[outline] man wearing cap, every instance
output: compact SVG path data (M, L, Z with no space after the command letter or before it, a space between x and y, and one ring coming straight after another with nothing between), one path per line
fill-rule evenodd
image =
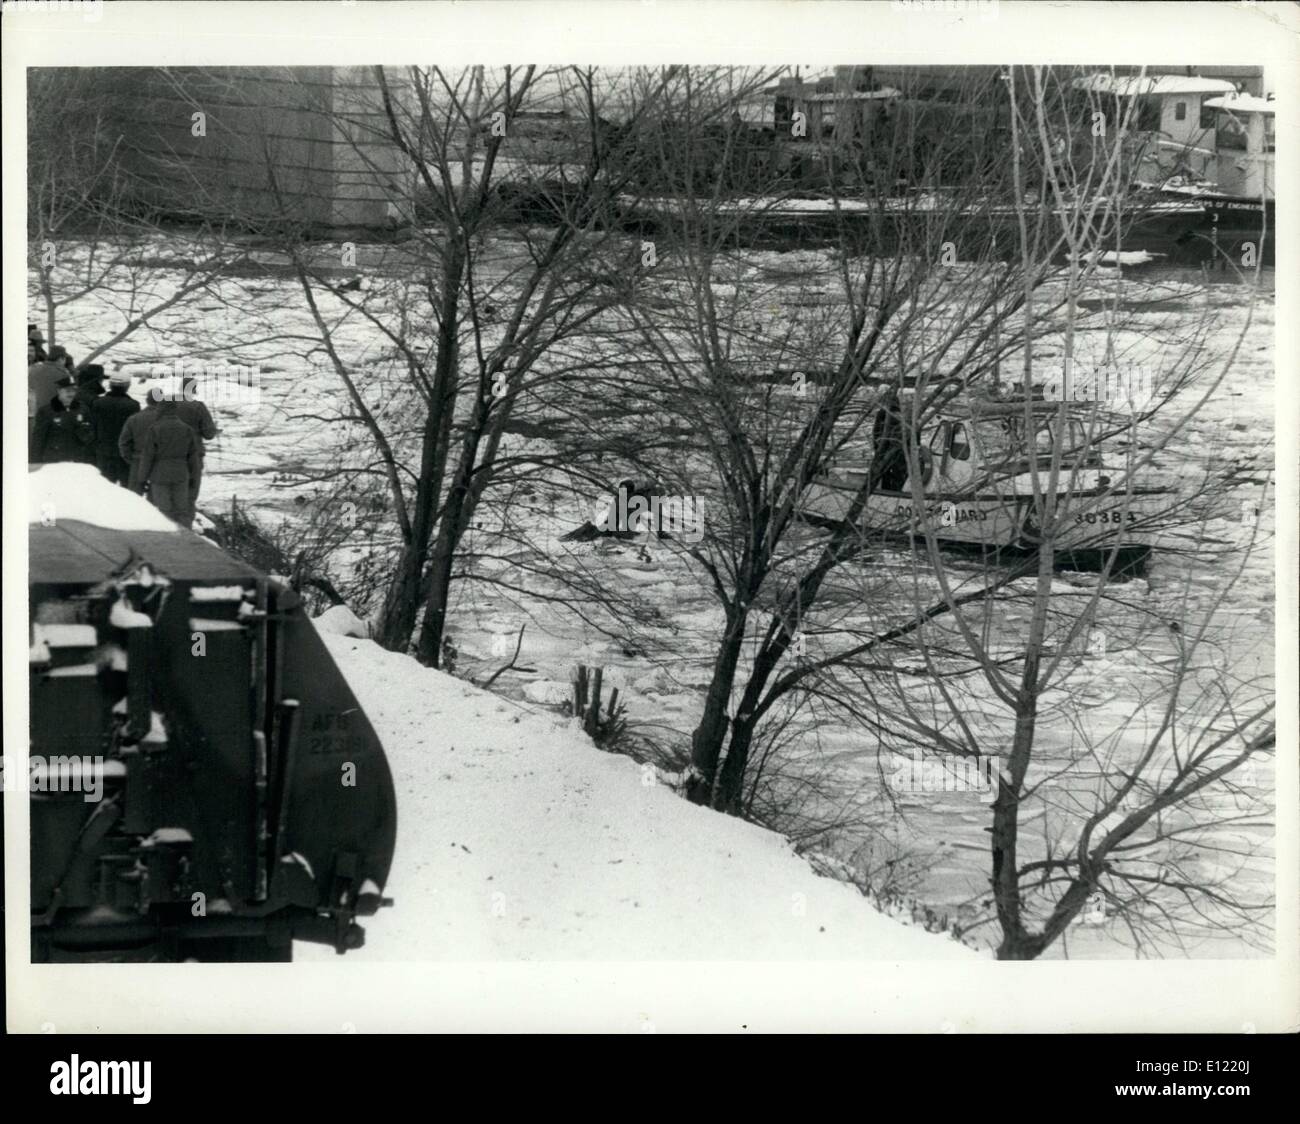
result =
M94 400L105 393L103 382L106 372L101 364L85 364L76 371L76 375L78 399L89 412L90 407Z
M57 382L54 398L37 411L34 418L29 457L30 462L46 464L69 461L87 463L93 459L94 426L85 410L78 401L76 383L69 375Z
M163 397L153 411L158 416L144 436L139 457L138 477L141 484L147 488L150 501L164 514L188 529L196 516L191 482L197 477L201 464L200 438L194 430L178 416L176 400Z
M191 480L191 504L196 507L201 484L204 457L206 452L206 442L216 437L219 431L206 404L197 397L198 379L192 375L188 375L183 378L181 399L177 402L177 416L190 425L199 437L200 461L200 469Z
M140 412L140 404L129 395L130 375L117 371L110 377L108 392L92 400L89 410L95 429L94 446L97 466L104 477L114 483L128 487L131 464L121 453L119 443L122 431L132 417Z

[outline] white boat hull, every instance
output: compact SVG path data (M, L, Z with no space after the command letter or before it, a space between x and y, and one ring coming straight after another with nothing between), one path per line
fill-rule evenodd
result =
M986 549L1031 549L1040 542L1033 490L1018 490L1009 479L1006 494L926 493L919 505L911 491L879 491L868 497L860 524L866 531L919 539L931 532L939 542ZM1053 541L1057 549L1103 551L1117 546L1147 548L1157 545L1159 523L1177 497L1171 489L1148 488L1118 493L1095 487L1057 494L1058 529ZM818 520L841 524L847 518L859 481L829 477L810 485L803 509L804 514Z

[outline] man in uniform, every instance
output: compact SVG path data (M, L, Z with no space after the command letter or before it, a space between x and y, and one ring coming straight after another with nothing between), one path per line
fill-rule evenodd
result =
M88 463L93 459L94 428L91 419L77 398L77 385L71 376L66 376L56 384L56 392L51 401L38 409L34 417L29 456L30 462L44 464L70 461Z

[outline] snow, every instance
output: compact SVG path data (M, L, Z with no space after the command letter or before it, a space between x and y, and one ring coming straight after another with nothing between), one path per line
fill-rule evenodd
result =
M1136 251L1107 251L1100 254L1098 261L1110 265L1136 265L1147 264L1165 255L1156 254L1143 250Z
M1203 103L1207 108L1222 109L1240 113L1259 113L1272 115L1276 113L1276 101L1271 98L1263 98L1253 95L1241 93L1233 93L1225 96L1208 99Z
M325 642L381 737L394 776L399 812L394 866L384 890L396 903L368 922L366 946L348 955L355 960L532 959L965 959L979 955L955 941L878 913L854 887L817 875L782 837L736 819L690 805L629 758L601 752L562 720L522 707L364 640L325 634ZM298 943L296 959L332 959L331 948Z
M345 605L338 605L326 610L314 618L313 622L318 632L325 634L367 639L371 634L370 626L358 617Z
M212 618L191 618L189 622L191 630L201 632L228 631L236 631L243 630L245 626L237 621L224 620Z
M141 741L146 744L167 744L168 740L162 716L158 711L151 711L150 722L150 729Z
M188 830L178 827L164 827L157 829L146 839L141 843L141 847L151 847L162 844L172 844L193 843L193 838Z
M46 673L48 678L59 678L94 677L98 675L99 669L97 665L92 663L87 663L54 668Z
M152 619L145 614L131 607L124 597L115 602L110 612L109 623L112 627L123 629L146 628L152 627L153 623Z
M45 465L28 474L28 524L49 524L51 520L75 520L110 529L179 532L180 528L144 498L108 481L91 465L65 462Z
M283 864L297 865L304 869L308 876L314 879L315 875L310 863L306 857L295 851L287 854L282 857L280 861ZM368 879L366 885L372 885Z
M1233 94L1236 90L1231 82L1221 79L1192 76L1167 75L1149 76L1118 76L1110 74L1100 73L1073 79L1074 89L1114 95L1118 97L1187 95L1204 94Z
M43 642L51 648L80 647L94 647L98 643L94 626L89 624L37 623L33 627L36 644Z

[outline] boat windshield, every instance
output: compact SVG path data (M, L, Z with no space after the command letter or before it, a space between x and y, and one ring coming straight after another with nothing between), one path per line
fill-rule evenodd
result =
M987 464L996 465L1028 460L1030 456L1023 415L1008 415L999 417L981 419L976 425L984 458ZM1088 440L1081 421L1075 417L1067 417L1067 428L1063 445L1063 457L1070 462L1088 455ZM1050 456L1054 447L1056 418L1048 416L1034 417L1033 453L1036 460Z

